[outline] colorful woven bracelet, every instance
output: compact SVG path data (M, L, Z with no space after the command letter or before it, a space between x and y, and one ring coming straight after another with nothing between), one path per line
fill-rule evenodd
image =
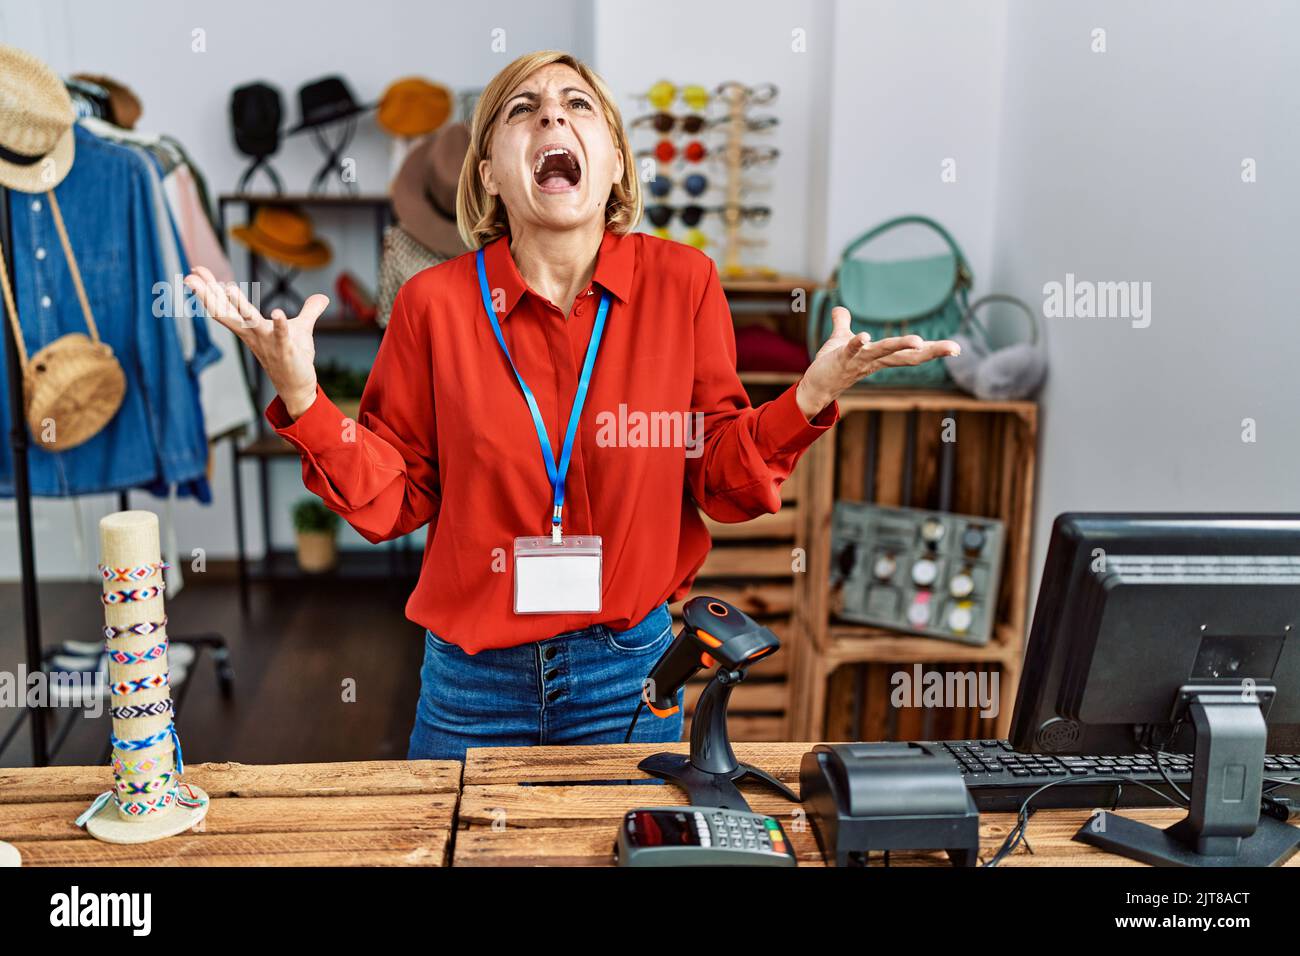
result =
M107 605L114 605L147 600L161 595L165 589L165 582L158 585L137 589L127 589L102 593L102 602Z
M133 650L109 650L108 659L114 663L147 663L151 661L156 661L166 653L166 641L164 640L148 649L138 653L133 652Z
M147 773L162 766L169 756L165 754L159 756L147 757L135 762L125 760L114 754L112 761L112 766L115 776L142 773Z
M110 640L130 634L145 636L157 632L166 626L168 618L164 615L163 620L156 622L144 622L130 625L118 626L106 625L103 629L103 634L106 640Z
M201 798L196 797L188 784L178 782L169 790L159 797L152 800L136 801L119 801L114 791L106 791L97 796L88 808L76 818L75 823L79 827L83 826L111 799L115 800L120 809L131 815L138 816L150 814L166 808L174 803L187 809L191 809L203 806L204 802Z
M155 716L164 714L173 715L173 703L171 698L165 698L148 704L128 705L110 708L110 715L112 719L124 720Z
M109 567L99 564L98 568L103 580L113 582L138 582L171 567L168 563L161 561L140 566L119 568Z
M146 795L163 790L175 777L174 772L168 771L142 783L119 780L115 781L115 788L119 794L130 795Z
M173 721L165 729L147 737L133 740L125 740L110 733L110 740L113 748L122 751L133 751L146 749L163 742L170 738L173 743L174 752L173 757L177 774L183 773L183 759L180 741Z
M138 692L169 686L169 672L139 678L119 681L109 686L114 695L126 695Z

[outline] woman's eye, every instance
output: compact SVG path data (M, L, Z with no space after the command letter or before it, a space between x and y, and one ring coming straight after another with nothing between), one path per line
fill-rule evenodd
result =
M508 113L508 117L512 118L517 115L520 111L530 109L527 103L521 103L514 106Z
M580 107L589 110L592 108L590 104L587 100L580 98L575 98L570 101L570 106L575 108Z

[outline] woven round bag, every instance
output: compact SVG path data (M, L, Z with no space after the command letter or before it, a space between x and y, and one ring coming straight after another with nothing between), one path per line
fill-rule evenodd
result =
M40 445L50 451L62 451L81 445L103 429L119 410L126 391L125 375L110 346L100 340L57 202L52 191L47 196L90 335L70 333L55 339L28 358L9 279L0 249L0 282L22 364L25 417L33 436Z

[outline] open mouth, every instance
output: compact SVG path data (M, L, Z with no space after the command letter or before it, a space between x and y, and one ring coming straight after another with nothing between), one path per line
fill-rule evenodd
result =
M581 167L574 153L566 147L558 144L549 144L539 149L535 156L533 168L533 178L543 192L565 192L576 188L581 178Z

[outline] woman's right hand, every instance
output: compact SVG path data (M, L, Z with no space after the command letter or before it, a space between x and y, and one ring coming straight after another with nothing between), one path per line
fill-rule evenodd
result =
M271 312L271 319L264 318L235 283L222 285L206 267L196 266L184 283L197 295L210 316L232 331L250 350L267 375L290 416L296 419L311 406L317 391L313 334L316 321L329 304L329 298L319 293L309 296L298 316L291 321L279 307Z

